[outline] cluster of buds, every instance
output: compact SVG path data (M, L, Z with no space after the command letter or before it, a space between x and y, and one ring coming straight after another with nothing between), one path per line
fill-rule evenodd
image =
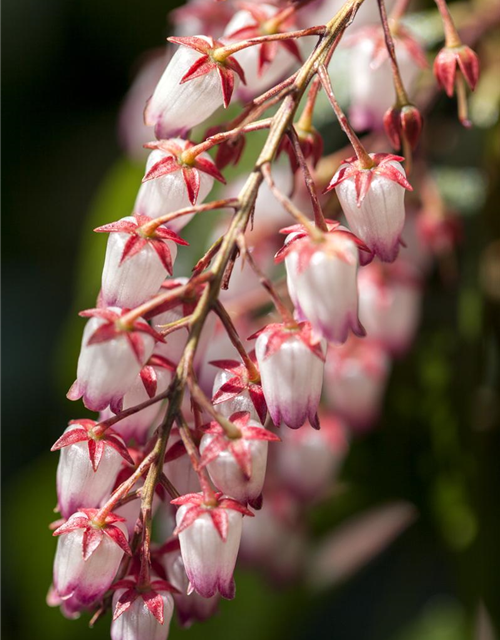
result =
M94 231L109 234L97 306L79 314L86 319L75 381L66 397L82 402L96 416L72 421L52 448L60 453L57 475L58 510L62 518L53 526L58 542L48 602L70 618L90 610L94 621L112 609L111 640L166 640L174 610L182 627L206 619L215 613L220 598L235 598L234 573L241 545L241 560L260 565L275 582L287 581L300 574L307 543L304 512L329 494L349 446L350 436L371 429L379 417L392 358L401 357L411 346L418 325L423 274L399 249L405 245L405 193L412 190L402 156L366 151L337 103L326 68L363 0L348 0L326 24L313 24L319 9L305 0L291 3L213 3L192 0L175 14L178 33L167 40L176 48L161 76L155 64L156 85L146 105L141 132L157 138L143 141L150 153L132 212ZM342 162L325 188L325 203L335 193L346 221L325 219L314 179L323 156L323 140L313 124L316 97L323 87L356 154ZM190 278L174 277L176 255L189 245L179 234L192 218L204 212L230 209L234 214L194 266ZM228 185L220 200L207 201L215 182L226 185L222 170L241 159L247 134L268 128L269 134L261 156L247 180ZM353 36L351 46L371 43L363 72L375 74L394 55L381 0L382 29L373 25ZM392 144L415 145L423 124L418 110L402 100L384 119ZM199 144L192 141L192 130L238 98L248 103L232 121L210 128ZM400 25L394 34L400 48L422 67L425 55ZM264 271L282 263L286 272L287 300ZM454 57L472 88L478 77L462 47ZM451 72L441 53L436 63L439 79L449 94ZM271 169L271 160L285 151L291 164ZM262 318L270 295L278 314ZM369 84L369 93L386 100L385 89ZM267 109L281 102L277 114L261 119ZM384 110L363 117L382 123ZM308 94L300 118L294 119L302 97ZM361 71L354 72L354 84L364 81ZM295 221L283 227L283 215ZM312 35L319 39L312 54ZM310 207L314 221L303 212Z

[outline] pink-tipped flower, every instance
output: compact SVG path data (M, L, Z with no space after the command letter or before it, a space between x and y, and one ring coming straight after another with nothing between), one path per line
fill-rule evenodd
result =
M153 352L155 340L163 342L163 337L152 329L141 317L129 326L124 326L121 320L127 311L115 307L86 310L80 313L81 316L90 318L84 330L77 371L77 379L68 392L67 397L71 400L77 400L83 397L84 406L93 411L101 411L109 405L117 412L120 410L122 398L131 387L136 377Z
M174 533L179 536L181 552L187 576L190 582L188 593L193 590L203 597L210 598L218 592L226 599L234 599L235 589L233 574L241 538L243 515L253 516L251 512L235 500L223 497L219 493L215 498L215 504L205 504L203 494L187 494L171 502L179 506L176 517L177 527Z
M319 428L317 413L322 388L325 346L314 339L311 324L307 322L289 328L286 324L270 324L251 338L257 337L256 346L256 354L261 374L262 386L270 415L275 425L280 426L282 422L293 429L301 428L307 418L315 428Z
M166 68L156 88L145 109L145 123L149 126L154 126L156 138L164 139L173 135L182 134L206 120L221 106L228 107L234 88L239 78L244 83L245 77L242 69L233 56L217 61L213 55L215 50L221 48L223 44L211 38L203 36L191 36L189 37L172 37L168 40L175 44L181 45Z
M283 434L282 442L275 452L275 468L281 481L297 498L308 503L320 499L324 496L331 484L337 471L347 452L348 448L345 427L338 417L328 414L321 414L321 430L311 429L306 425L298 430L286 430Z
M325 391L327 400L337 414L341 416L352 430L356 432L365 432L374 426L379 418L382 406L384 394L390 369L390 360L385 349L378 343L368 338L358 339L351 337L347 343L329 350L325 370Z
M130 388L124 396L121 403L121 410L125 410L153 398L167 389L171 381L175 367L173 363L157 353L154 353L142 369ZM157 424L160 415L164 415L165 409L160 401L117 422L114 428L123 438L128 443L132 438L139 444L144 444L152 427Z
M209 363L222 370L216 377L214 382L212 403L221 414L228 417L237 412L249 412L251 419L264 424L267 413L266 402L260 380L253 380L247 368L243 363L233 360L217 360ZM255 354L250 354L253 361L255 362Z
M97 422L88 419L72 420L64 433L52 447L51 451L61 450L57 473L58 508L63 518L67 518L81 507L98 507L103 499L109 495L124 459L129 465L133 463L123 440L114 430L108 429L103 433L99 431Z
M237 438L228 438L223 429L217 422L211 422L201 439L200 446L200 468L207 467L211 479L214 484L223 494L227 495L244 504L248 502L255 508L259 508L261 503L261 495L266 473L268 446L268 441L279 441L279 437L267 430L258 422L251 420L248 411L231 415L230 419L239 429L241 436Z
M359 280L360 296L360 317L366 328L368 337L379 342L394 356L401 356L409 349L413 341L420 319L422 291L420 279L412 268L404 263L399 262L387 267L374 263L362 270Z
M423 124L423 119L418 108L411 104L408 104L401 107L397 106L393 106L386 111L383 121L385 130L390 142L395 149L400 149L403 145L403 141L406 141L412 149L415 149L420 138Z
M75 513L62 525L55 530L53 535L59 537L54 564L53 584L56 592L62 599L73 598L86 607L101 598L110 586L115 576L124 553L131 554L127 540L127 532L122 519L113 514L107 516L104 524L94 525L93 519L97 514L97 509L82 509Z
M287 278L290 295L301 317L305 317L311 324L316 338L322 337L331 342L345 342L351 329L356 335L364 335L364 331L358 319L358 305L357 276L360 254L369 255L367 248L351 233L338 227L338 223L332 223L322 242L315 242L299 224L282 230L283 233L290 233L284 246L274 258L278 262L284 259L287 271Z
M406 178L404 170L400 163L404 158L390 154L369 154L373 161L373 168L364 169L355 157L345 160L327 187L327 191L335 189L350 228L366 245L370 250L384 262L393 262L397 257L405 219L404 194L406 189L413 190Z
M147 146L153 150L147 159L145 176L138 193L134 207L136 214L144 215L150 218L157 218L164 215L202 202L211 190L215 179L223 183L226 181L208 154L203 152L197 155L195 159L188 158L188 162L183 161L183 153L193 146L192 142L177 138L151 143ZM168 223L168 228L177 232L183 228L195 214L189 214L178 218Z
M181 626L187 628L191 626L193 622L201 622L207 620L213 616L217 610L220 597L218 593L208 598L204 598L194 591L188 595L189 585L189 580L186 574L182 557L179 550L174 550L165 554L163 562L170 582L177 589L179 593L173 595L178 619Z
M127 578L117 582L113 587L115 591L113 598L113 607L114 613L111 628L111 640L164 640L168 638L170 625L174 609L174 604L172 593L176 589L169 583L161 579L154 580L146 587L139 587L134 578Z
M96 232L110 233L108 240L105 260L102 276L101 299L103 305L125 308L132 308L140 305L157 292L167 275L172 275L173 267L177 252L176 244L189 245L173 231L162 226L147 235L143 231L142 227L152 220L146 216L138 214L134 217L125 217L119 221L96 228Z
M247 48L235 53L234 57L245 70L246 83L245 87L240 87L239 92L244 101L258 95L284 78L294 65L301 62L301 55L299 45L297 41L291 39L281 41L265 42L259 45ZM236 12L224 31L224 40L230 42L235 42L274 33L293 30L293 23L289 20L277 27L272 25L272 19L278 12L280 8L263 3L240 2L241 11Z
M465 45L461 45L456 47L443 47L434 60L434 73L440 85L449 97L453 96L457 79L457 74L461 74L472 92L476 88L479 78L479 59L476 53L469 47Z
M173 427L168 443L169 445L165 455L165 462L163 467L163 471L167 477L181 495L197 492L200 488L200 484L198 476L188 455L178 429ZM194 429L191 432L194 443L198 443L200 437Z

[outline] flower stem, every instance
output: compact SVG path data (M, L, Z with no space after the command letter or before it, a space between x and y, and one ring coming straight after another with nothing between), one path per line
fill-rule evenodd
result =
M446 0L435 0L442 20L445 37L445 43L447 47L459 47L462 43L460 37L450 13Z

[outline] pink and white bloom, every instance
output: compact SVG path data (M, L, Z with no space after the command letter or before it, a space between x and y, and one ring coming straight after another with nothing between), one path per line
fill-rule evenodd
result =
M238 92L245 101L260 94L286 77L288 73L296 64L302 60L298 41L289 39L279 42L268 42L244 49L234 54L234 57L245 70L246 85L238 88ZM240 11L236 12L226 27L224 33L224 40L231 43L265 35L271 25L272 19L279 11L278 7L264 3L259 4L247 2L242 2ZM272 32L289 31L294 30L294 26L291 20L287 20L278 29L274 28Z
M216 504L205 504L203 494L188 494L171 501L179 507L176 517L177 527L174 533L179 536L182 559L190 585L188 593L192 590L207 598L214 596L218 592L226 599L234 599L235 589L233 574L241 538L243 515L253 516L251 512L235 500L222 497L220 493L215 496Z
M178 619L181 626L187 628L191 626L194 621L202 622L212 617L217 610L220 597L219 592L208 598L204 598L193 590L188 596L189 582L180 551L174 551L165 554L163 564L166 570L169 581L180 592L173 594Z
M406 178L404 169L400 163L404 158L390 154L369 154L373 161L373 168L363 169L355 156L345 160L327 187L327 191L335 189L350 228L366 245L370 250L384 262L394 262L399 252L399 246L405 220L404 194L406 189L413 190Z
M331 223L329 232L324 234L324 239L320 242L314 241L300 225L294 225L281 231L290 234L284 246L274 258L278 262L285 259L290 296L296 307L298 317L307 319L311 324L316 338L324 338L330 342L345 342L350 330L359 335L364 335L364 330L358 319L358 301L357 276L361 250L366 255L366 247L350 232L340 229L338 223Z
M140 305L156 293L167 276L173 274L173 266L177 253L176 244L189 245L173 231L164 227L160 227L149 233L144 230L151 219L139 214L134 217L128 216L119 221L99 227L94 231L110 233L108 240L102 276L101 297L102 304L106 306L117 306L123 308L133 308Z
M292 327L282 324L270 324L252 337L257 337L256 346L256 354L261 376L263 391L271 418L277 427L283 422L292 429L300 428L308 418L314 428L319 428L317 413L323 380L324 354L327 346L314 341L311 324L306 322Z
M409 349L414 339L420 320L422 296L422 287L420 279L412 268L399 261L389 267L374 263L365 268L360 275L359 283L360 293L360 316L366 328L368 337L377 341L394 356L401 356Z
M181 45L167 66L152 96L148 102L144 113L146 125L155 127L156 138L164 139L173 135L182 134L209 118L219 107L229 105L235 84L240 80L246 82L243 71L233 55L222 61L216 61L211 54L223 44L207 36L189 36L187 37L172 37L168 39L172 43Z
M62 525L55 530L53 535L59 537L54 564L53 582L55 590L62 599L73 598L86 607L102 597L113 581L124 553L131 554L127 540L127 532L122 519L113 514L107 516L104 526L94 527L93 520L97 513L97 509L82 509L75 513Z
M77 370L77 379L68 392L67 397L71 400L77 400L83 397L84 406L93 411L100 411L110 405L117 413L120 409L122 398L131 387L136 377L153 352L155 340L163 342L163 337L152 329L143 319L139 318L125 327L121 319L127 312L117 307L110 307L81 311L80 316L90 318L84 330Z
M217 422L211 422L200 440L200 468L206 467L213 483L223 494L227 495L244 504L249 503L255 508L259 508L261 504L261 494L265 479L269 441L280 441L279 437L266 429L257 421L251 420L248 412L233 414L230 418L240 431L240 438L228 438L223 429Z
M336 413L342 417L354 432L364 432L374 426L379 418L391 364L390 359L385 349L381 345L367 337L362 340L352 337L346 344L329 349L325 370L325 390L328 403L332 406Z
M103 499L109 495L113 487L115 480L124 460L129 464L133 463L123 440L112 428L103 432L98 430L98 423L90 419L72 420L64 433L52 447L51 451L61 450L57 473L58 508L63 518L68 518L81 507L98 507Z
M274 461L276 470L282 483L298 498L303 501L308 502L320 499L327 491L347 452L348 446L345 427L340 419L333 415L323 414L321 418L321 430L308 428L308 424L298 430L288 430L284 431L281 445L276 448Z
M172 593L175 589L171 584L163 580L153 580L147 589L139 588L133 577L118 581L114 586L113 606L114 612L111 628L111 640L164 640L168 638L170 625L174 609L174 604Z
M178 138L174 138L157 142L149 143L148 147L153 149L147 160L145 176L138 193L134 207L135 213L154 218L203 202L213 187L214 179L225 184L225 180L208 154L204 152L197 155L194 160L189 158L187 164L183 159L183 153L193 146L191 142ZM177 232L187 224L194 214L189 214L168 222L168 228Z

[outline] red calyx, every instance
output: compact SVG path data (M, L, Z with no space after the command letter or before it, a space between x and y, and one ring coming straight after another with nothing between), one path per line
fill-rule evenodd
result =
M417 145L421 134L423 123L423 119L418 108L413 105L409 104L402 107L395 106L388 109L385 114L383 120L386 133L392 145L395 149L401 148L401 142L402 138L406 139L413 150Z
M139 589L136 580L129 578L117 581L111 588L114 590L125 588L124 592L120 597L116 605L112 620L119 618L124 612L128 610L138 597L142 598L145 605L149 611L156 619L160 624L164 624L164 609L163 600L159 592L164 591L178 594L180 592L168 582L164 580L155 580L150 583L147 589L143 588Z
M457 69L461 72L471 91L474 91L478 81L480 68L478 55L471 48L465 45L455 47L443 47L434 60L434 73L438 82L449 97L453 96L456 79Z

